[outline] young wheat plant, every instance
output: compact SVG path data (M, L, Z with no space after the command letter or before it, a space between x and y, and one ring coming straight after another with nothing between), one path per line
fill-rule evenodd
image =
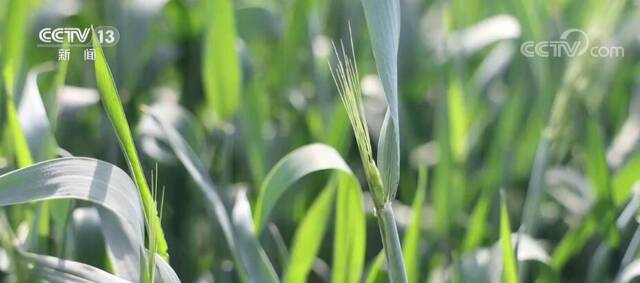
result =
M386 256L390 282L407 282L407 277L395 219L391 206L391 198L394 188L384 188L380 172L374 160L363 104L360 84L350 26L349 25L351 57L347 53L343 41L340 42L340 50L332 43L337 62L335 67L329 63L330 71L339 93L342 102L347 112L356 140L368 185L373 195L376 216L378 221L384 249Z

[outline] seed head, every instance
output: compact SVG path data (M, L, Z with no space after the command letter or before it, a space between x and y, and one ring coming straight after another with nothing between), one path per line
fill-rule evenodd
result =
M384 190L380 173L374 161L368 129L362 101L362 95L357 65L354 58L355 56L352 37L350 41L351 53L351 57L347 53L345 47L342 41L340 43L340 53L334 42L332 42L334 52L336 56L337 63L335 67L329 63L331 74L338 90L339 95L348 115L354 133L367 180L369 187L373 194L376 206L380 206L384 204ZM351 36L351 27L349 26L350 38Z

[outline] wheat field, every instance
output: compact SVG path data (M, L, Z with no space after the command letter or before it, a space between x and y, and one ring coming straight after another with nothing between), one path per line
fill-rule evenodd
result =
M0 283L63 282L189 282L296 283L300 282L373 283L489 283L640 282L640 91L638 77L640 6L635 1L419 0L0 0Z

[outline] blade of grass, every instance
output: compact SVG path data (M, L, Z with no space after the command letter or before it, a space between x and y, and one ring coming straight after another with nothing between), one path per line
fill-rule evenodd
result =
M242 260L247 263L252 262L251 266L255 268L249 272L257 271L257 274L250 274L251 282L256 283L269 282L273 283L280 282L276 273L265 252L260 245L260 242L255 239L255 234L253 221L251 213L251 208L245 191L241 191L236 195L236 199L232 211L232 221L238 242L248 246L242 249L249 252L239 253Z
M18 168L23 168L32 164L33 164L33 159L30 151L28 145L25 135L19 121L17 112L15 108L15 104L12 96L10 94L7 98L6 108L7 106L7 122L10 128L10 131L13 137L14 148L16 157L17 165Z
M331 182L322 192L312 204L296 231L291 248L291 254L286 272L284 278L285 283L307 282L307 277L323 240L327 226L333 203L336 186L335 182Z
M57 63L55 75L53 79L52 85L49 90L49 93L43 98L43 102L47 107L48 111L47 111L51 128L55 131L57 124L57 119L59 112L58 94L62 92L62 88L64 87L67 76L68 68L69 61L64 61L64 60ZM63 49L69 48L69 43L66 39L63 44Z
M457 78L452 78L449 84L448 96L447 100L448 112L449 131L452 155L456 163L464 163L467 155L468 149L469 120L466 102L462 84Z
M147 234L157 237L157 239L149 239L149 242L154 242L158 244L150 250L156 250L165 260L168 259L168 248L159 218L157 210L143 171L132 136L117 90L115 83L99 41L92 27L92 44L95 51L95 72L96 80L101 99L108 117L116 133L120 145L139 192L144 209L147 229L154 231Z
M411 223L407 229L403 240L403 244L402 248L407 271L407 278L409 282L417 282L420 277L419 267L420 263L420 245L422 217L422 211L426 196L427 178L427 168L424 166L420 166L418 173L418 181L417 188L412 206L412 218Z
M51 147L55 143L53 138L32 137L27 140L27 135L31 129L38 133L48 134L48 126L44 129L36 129L28 122L37 122L48 123L40 97L37 84L29 78L22 97L21 104L28 104L33 107L32 111L25 113L20 106L20 111L16 111L15 92L19 90L17 84L20 78L24 45L24 34L28 25L28 12L30 4L28 1L10 1L8 13L10 24L5 31L5 43L3 47L2 75L7 95L6 103L7 119L13 141L16 158L17 167L22 168L32 165L34 161L32 150L36 150L36 157L41 160L50 157L43 152L40 156L37 151L41 148L29 147L29 141L33 144L42 140L46 141L41 143ZM36 207L37 216L30 232L31 242L35 250L45 251L47 247L46 239L49 235L49 205L45 202ZM39 109L42 113L45 117L38 117L33 120L27 119L23 116L37 113Z
M624 163L621 168L617 170L612 178L612 191L614 204L618 206L622 205L632 194L632 190L634 183L638 181L640 178L637 173L640 171L640 152L637 152Z
M241 72L238 53L236 46L236 37L235 12L232 0L209 0L209 8L210 13L215 13L215 16L209 16L206 36L204 50L203 76L204 88L207 99L207 104L222 121L226 121L232 118L238 107L240 98L241 78Z
M256 82L249 85L246 91L246 98L241 111L241 115L243 126L244 141L254 184L257 188L261 184L265 176L265 160L266 158L265 141L263 137L263 130L265 125L268 120L268 106L269 100L265 97L261 91L262 84Z
M11 24L4 25L4 41L2 47L2 76L4 80L4 85L9 97L13 97L17 89L17 85L20 75L20 70L23 62L23 58L25 41L25 34L27 34L28 19L29 15L30 1L10 0L8 6L6 22Z
M24 132L20 124L14 99L23 58L24 48L24 35L26 32L28 21L29 1L11 0L8 4L7 17L6 21L12 24L6 25L3 33L4 37L4 41L2 44L2 74L4 89L2 92L6 93L6 104L7 120L13 140L18 168L22 168L31 165L33 161Z
M282 235L280 231L276 225L272 223L267 226L270 242L275 246L275 250L277 261L281 270L286 270L288 267L288 262L290 257L288 248Z
M586 175L588 176L593 188L596 199L610 199L609 180L608 167L606 162L605 149L602 132L595 117L590 116L587 120L587 130L585 152L586 161L585 166Z
M517 263L513 247L511 240L511 231L509 217L504 192L501 193L500 218L500 238L502 250L503 282L510 283L518 283L518 276Z
M364 248L366 236L365 227L365 219L360 186L355 176L335 149L323 144L313 144L296 149L281 159L273 168L266 177L259 194L254 212L254 218L256 222L256 230L260 232L265 224L271 211L283 193L297 181L307 175L316 172L326 170L334 170L338 171L337 177L339 186L337 195L336 222L336 234L334 242L334 267L332 273L332 282L358 282L364 262Z
M405 266L399 239L398 233L392 208L390 202L381 208L377 208L376 212L378 215L378 223L383 242L383 246L386 254L386 261L388 268L388 274L390 282L408 282Z
M365 280L365 283L379 283L386 282L383 273L382 269L385 262L385 255L384 251L380 251L376 256L370 266ZM411 281L414 282L416 281Z
M107 256L105 246L105 241L102 232L99 213L94 207L81 207L74 209L70 216L71 220L69 226L74 239L69 244L73 246L74 256L74 260L95 266L104 266Z
M113 256L116 275L131 281L140 282L141 270L140 262L144 259L144 218L138 194L135 189L135 185L127 174L114 165L93 159L85 158L64 158L46 161L0 176L0 207L3 206L55 199L79 199L94 203L99 209L103 234L110 252Z
M270 171L262 185L257 199L254 211L254 218L256 225L256 230L259 235L267 221L268 216L284 192L294 183L305 176L312 173L325 170L336 170L350 175L354 178L352 171L336 151L332 148L323 144L311 144L297 149L291 152L281 159Z
M27 252L21 252L21 258L30 266L29 271L30 275L35 276L39 279L51 280L48 282L101 282L126 283L130 281L117 277L97 268L87 264L45 255L36 254Z
M453 212L452 206L451 189L453 182L451 176L455 176L455 167L453 164L453 158L452 154L447 114L447 109L446 100L439 98L434 115L435 138L437 142L438 158L438 162L435 167L434 172L434 180L433 189L431 193L435 215L451 215ZM435 217L435 231L447 236L451 225L451 219L448 217Z
M364 264L365 249L366 241L366 220L362 200L362 195L360 187L357 181L352 175L344 174L338 174L338 188L336 206L334 245L332 277L332 282L339 283L344 283L359 282Z
M603 227L603 230L607 230L610 244L615 247L619 239L618 232L615 226L614 214L608 213L614 209L610 180L609 169L606 161L606 157L603 133L600 127L597 117L591 115L587 120L586 156L587 158L585 166L586 172L592 185L595 190L596 201L600 203L593 209L600 209L602 217L608 217L611 219L606 219L602 218L603 223L608 223L610 227Z
M55 156L55 150L57 147L57 143L53 134L43 99L43 96L38 85L38 78L43 74L53 70L53 66L46 63L33 68L28 72L21 98L17 106L18 114L30 151L34 161L42 161Z
M400 143L399 138L398 100L397 79L397 59L400 34L400 5L398 0L361 0L372 44L372 48L378 73L382 82L388 108L383 122L378 144L377 156L377 163L380 169L385 190L385 199L394 199L399 179L399 168L400 156L399 147Z

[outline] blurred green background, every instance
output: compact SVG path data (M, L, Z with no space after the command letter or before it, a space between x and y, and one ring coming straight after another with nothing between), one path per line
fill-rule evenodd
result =
M477 1L400 0L401 20L398 61L401 169L397 199L393 204L402 240L412 226L417 230L414 282L501 282L499 237L500 191L504 192L512 231L523 231L518 240L520 280L524 282L627 282L640 273L638 254L640 235L636 214L640 202L636 182L640 177L640 93L638 89L638 32L640 28L640 10L636 1L568 0L538 1L516 0ZM94 157L128 169L114 133L100 103L92 63L83 59L83 47L72 47L69 62L58 61L58 48L39 47L38 32L45 27L113 26L121 32L117 46L103 48L146 172L157 166L157 186L165 191L162 224L169 245L170 264L183 282L238 282L234 263L217 221L208 212L209 205L191 176L175 156L144 109L154 109L166 117L200 157L223 199L229 199L244 190L253 206L269 170L290 151L310 143L325 143L336 149L366 187L356 145L327 64L334 61L332 42L349 41L351 28L369 128L375 145L386 108L383 88L377 73L361 1L277 0L154 0L62 1L0 0L0 56L4 73L0 84L5 91L16 89L15 98L23 129L35 110L21 100L33 73L58 150L53 156L33 154L36 161L67 155ZM332 175L323 171L296 182L279 201L259 239L277 274L284 273L295 231ZM590 46L624 46L624 56L523 56L520 46L525 42L557 41L565 30L576 28L586 32ZM383 267L378 275L368 273L382 247L369 193L365 189L362 199L367 216L363 281L387 282ZM333 265L334 226L331 217L307 282L330 282ZM8 124L5 98L0 115L0 174L19 168L13 134ZM44 254L60 255L105 269L104 258L84 259L64 248L65 238L52 231ZM46 137L27 130L26 137L31 147ZM11 278L0 256L0 280ZM15 230L22 221L7 208ZM423 184L418 184L418 171L424 170ZM65 231L53 218L51 225ZM78 202L74 207L87 207L88 203Z

